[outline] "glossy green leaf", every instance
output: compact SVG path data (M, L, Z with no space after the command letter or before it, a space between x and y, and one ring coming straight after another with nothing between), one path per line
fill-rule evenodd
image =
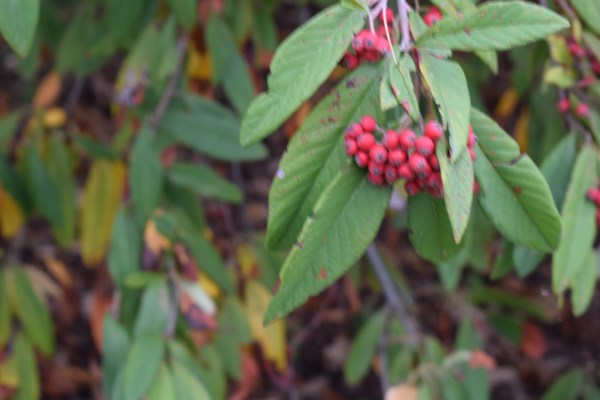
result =
M161 362L165 348L164 340L157 334L147 334L140 336L134 340L127 354L124 370L124 400L139 400L156 378Z
M113 224L108 257L108 266L111 277L116 285L120 288L123 288L125 277L131 273L141 269L140 260L142 252L142 232L139 231L133 217L123 208L117 215Z
M123 326L110 315L107 314L104 319L103 330L103 335L102 346L103 344L102 355L103 387L104 393L112 393L118 374L125 362L130 343L129 335Z
M20 381L19 387L17 392L13 399L16 400L37 400L41 398L41 386L36 359L32 345L25 335L19 334L14 341L13 348L14 359L16 363L18 374Z
M33 42L38 21L40 2L39 0L2 0L0 3L0 32L13 49L23 58L26 57Z
M11 279L8 284L13 285L14 289L15 303L15 313L21 322L25 330L27 337L36 348L45 355L50 355L53 351L54 346L53 339L53 327L50 313L47 307L38 296L31 285L30 279L25 270L21 267L16 267L11 270Z
M348 354L344 368L344 373L345 381L351 385L356 385L363 379L368 372L374 358L381 335L386 321L384 313L380 312L368 319L357 333L353 341Z
M595 220L596 206L586 198L587 190L597 185L599 179L597 169L597 153L593 146L584 146L577 157L562 210L563 230L559 246L554 255L553 261L552 276L553 289L555 293L561 293L576 279L587 259L597 233L597 229Z
M561 223L559 214L555 207L549 187L541 173L529 157L521 154L518 144L491 119L473 108L471 115L473 129L478 138L476 149L475 173L481 187L480 200L482 207L496 228L509 240L542 251L550 251L558 246L561 232Z
M167 174L168 179L175 184L185 187L205 197L214 198L233 203L241 203L243 195L241 191L238 187L222 178L211 169L206 166L198 164L176 163L169 167Z
M575 400L580 392L584 377L583 371L577 368L573 368L561 375L543 395L542 400Z
M350 123L358 121L365 114L373 115L378 121L382 116L379 105L379 94L378 75L381 69L366 64L351 74L334 88L331 94L323 99L309 115L291 141L281 161L269 194L269 216L267 236L267 245L273 249L285 249L295 243L301 228L320 195L333 178L350 160L344 152L343 133Z
M573 7L588 26L591 29L597 34L600 35L600 27L598 26L598 22L600 19L600 3L594 0L571 0L570 2Z
M428 194L423 193L418 195L410 197L408 203L408 224L411 232L410 237L411 242L420 256L434 263L438 264L451 260L460 250L461 246L456 243L454 239L452 228L446 209L445 200L437 199Z
M437 157L439 161L444 190L444 197L449 219L452 227L455 242L459 244L467 228L469 221L473 199L474 175L473 163L468 151L463 151L462 155L453 163L448 159L447 154L448 147L445 138L437 145Z
M573 311L576 316L582 316L586 311L591 303L598 278L598 266L597 253L593 250L589 250L587 255L578 273L573 278L571 284L571 299L573 306Z
M175 389L171 370L166 363L162 362L160 366L155 381L154 379L147 391L147 400L171 400L175 399Z
M239 121L233 113L219 104L196 95L188 94L178 97L165 115L159 128L160 134L168 135L178 142L188 146L197 151L220 160L231 161L250 161L264 158L267 154L266 148L261 144L254 145L244 148L239 144ZM270 114L274 110L269 110Z
M140 219L140 223L144 223L151 215L158 203L162 194L164 179L164 171L160 161L160 156L154 132L149 129L145 128L138 133L131 153L130 162L130 171L129 184L133 203L135 207L135 211Z
M292 34L278 47L270 68L271 73L268 79L268 92L262 94L252 102L243 120L240 138L242 144L246 145L258 142L271 133L289 117L305 100L309 98L326 79L342 57L355 34L364 25L364 12L346 9L338 4L324 10Z
M444 127L449 130L449 142L453 163L457 162L461 155L466 152L469 127L469 119L471 104L466 78L462 69L457 63L436 58L424 52L421 56L420 70L431 90L434 100L438 106Z
M447 48L455 50L471 51L478 50L504 50L514 47L524 45L543 38L568 27L569 23L566 19L544 7L521 1L499 1L486 3L474 9L466 11L460 16L448 16L425 32L417 39L417 46L423 46L437 48Z
M165 331L167 326L170 309L170 301L168 288L165 279L152 281L144 291L134 327L133 332L136 337L144 334L157 333L161 333Z
M188 29L193 28L197 21L198 15L198 9L197 11L198 4L197 0L168 0L168 3L171 8L173 13L181 25Z
M174 382L176 396L174 400L187 400L191 399L200 400L211 400L211 398L203 385L187 368L178 362L174 362L172 365L173 382Z
M265 317L265 323L283 317L299 305L337 280L358 260L378 231L388 205L392 187L377 187L368 182L363 171L351 165L342 170L322 192L303 226L296 243L290 252L280 272L281 286L269 305Z

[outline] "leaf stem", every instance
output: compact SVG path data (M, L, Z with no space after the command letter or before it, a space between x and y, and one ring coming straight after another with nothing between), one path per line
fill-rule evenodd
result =
M409 19L409 10L410 8L406 0L398 0L398 9L400 24L400 28L402 36L402 40L400 44L400 51L407 51L411 46L410 30Z

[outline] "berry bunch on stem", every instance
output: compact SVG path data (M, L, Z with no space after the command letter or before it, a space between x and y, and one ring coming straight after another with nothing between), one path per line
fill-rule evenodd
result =
M356 68L365 62L369 62L374 63L381 59L383 56L391 51L391 45L387 35L390 34L390 25L394 19L394 13L390 8L386 8L379 14L378 18L380 25L369 30L361 30L354 38L352 42L352 51L347 51L343 59L343 63L345 67L352 70Z
M426 125L422 136L417 136L414 131L408 128L399 132L394 130L384 130L378 126L374 118L369 115L364 115L360 121L349 125L344 136L345 150L347 155L353 157L357 166L368 170L368 180L375 185L392 185L398 181L404 179L406 192L410 195L415 195L422 191L429 193L435 197L443 198L443 187L439 161L436 154L437 145L444 134L442 126L436 121L429 121ZM468 143L468 150L472 158L475 159L475 153L472 146L477 138L470 127Z

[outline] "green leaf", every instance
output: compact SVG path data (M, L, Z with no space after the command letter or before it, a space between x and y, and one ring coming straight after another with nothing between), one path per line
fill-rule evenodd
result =
M16 338L13 345L13 353L17 368L18 375L20 383L19 388L13 400L37 400L41 398L40 379L35 355L31 344L25 335L19 334Z
M553 289L555 293L562 293L578 275L589 256L589 252L592 248L597 231L595 216L596 212L596 206L586 198L587 190L597 185L599 179L596 164L597 154L593 147L585 145L580 152L577 158L562 210L563 229L559 246L554 255L552 273Z
M549 188L543 176L529 157L521 154L518 144L491 119L473 108L471 115L473 129L478 138L476 149L475 174L481 186L480 202L485 212L499 231L509 240L542 251L549 251L557 247L560 239L561 225L560 217L556 208Z
M143 11L145 0L132 0L125 2L117 0L106 0L106 15L107 27L113 40L120 45L126 43L137 34L135 22Z
M157 334L148 334L140 336L133 341L132 345L127 354L124 370L124 400L139 400L155 379L160 366L165 348L164 340Z
M161 333L165 331L167 326L170 309L170 304L169 293L165 279L151 282L144 291L139 309L133 330L134 336L138 337L145 334L157 333Z
M598 22L600 19L600 4L594 0L571 0L571 4L575 9L579 15L585 22L591 30L592 29L596 34L600 35L600 27L598 26Z
M129 335L123 326L108 314L104 317L103 332L102 366L103 376L103 387L104 393L112 393L118 374L125 362L130 343Z
M584 377L583 372L578 368L573 368L561 375L544 395L541 400L575 400L580 392Z
M421 35L417 41L417 47L446 48L454 50L470 51L505 50L510 48L527 44L569 27L568 21L557 14L544 7L520 1L488 2L459 16L447 16Z
M142 234L138 229L132 216L126 210L122 209L117 215L112 226L112 232L110 240L110 247L108 255L108 265L110 274L113 281L119 288L123 289L125 277L131 273L140 270L140 259L142 252Z
M241 202L243 196L241 190L236 186L217 175L212 169L203 165L195 164L177 163L168 168L167 175L168 179L173 183L187 188L205 197L221 199L221 200L237 204Z
M37 295L32 286L29 278L25 270L21 267L16 267L11 269L11 275L12 279L8 284L14 288L15 309L15 313L23 325L26 335L34 346L47 357L53 352L53 327L50 313L47 307Z
M39 0L3 0L0 4L0 31L9 44L22 58L26 57L31 47L34 38L39 16Z
M7 290L6 274L2 271L0 271L0 348L4 348L8 341L10 337L11 331L11 312L10 308L8 295Z
M384 313L379 312L368 320L359 330L349 350L344 369L344 374L346 382L351 385L356 385L363 379L368 372L376 352L380 337L384 327L386 319Z
M415 70L415 65L412 57L405 55L399 59L397 66L389 56L386 61L388 65L389 80L382 80L382 87L391 93L397 105L401 105L404 110L409 114L413 121L417 121L419 117L419 105L416 96L411 75Z
M26 188L26 182L19 172L14 167L4 156L0 156L0 183L3 189L9 192L12 198L15 199L24 210L29 210L31 205L29 195Z
M440 113L443 119L444 128L448 128L450 134L449 141L453 163L457 161L461 155L466 150L468 137L469 125L469 115L471 106L469 93L466 78L462 69L457 63L440 59L424 53L421 56L420 69L425 79L431 90L434 99L439 108Z
M197 21L197 17L198 13L197 8L198 4L196 0L168 0L169 5L180 24L184 27L189 30L194 27Z
M239 144L239 121L233 113L219 104L196 95L186 94L179 97L174 101L162 120L159 130L162 134L168 135L178 142L188 146L199 152L220 160L229 161L252 161L264 158L267 154L266 147L260 144L244 148ZM270 114L274 110L269 110Z
M436 199L427 193L422 193L415 196L410 197L408 203L408 224L411 232L410 237L411 242L420 256L434 263L439 264L450 260L460 251L461 247L455 242L451 224L446 209L445 201L441 199Z
M583 315L589 306L593 297L598 277L597 253L593 250L589 250L587 255L578 273L573 277L571 285L571 299L573 306L573 311L576 316L580 316Z
M379 105L379 81L377 77L382 69L369 65L365 65L354 72L336 86L329 95L322 100L309 115L291 141L281 161L269 194L269 216L267 236L267 245L273 249L284 249L295 243L300 230L320 195L333 178L349 161L343 146L343 132L351 122L357 121L365 114L373 115L376 120L380 120L382 115Z
M175 389L172 375L171 370L166 363L162 362L160 366L158 373L155 380L151 384L147 392L147 400L168 400L175 399Z
M356 33L364 24L364 13L347 9L339 5L334 5L324 10L288 37L279 47L274 56L271 66L268 81L269 93L263 93L252 102L243 120L240 138L242 144L247 145L258 142L272 132L288 118L305 100L309 98L326 79L339 61Z
M81 135L73 136L74 143L83 150L90 156L94 158L103 158L107 159L112 160L118 159L120 156L119 152L108 146L102 143L98 142L94 140L89 137Z
M455 242L459 244L467 228L469 221L473 199L474 175L473 163L469 151L464 151L454 164L447 158L447 143L444 137L436 151L440 166L444 190L444 197L449 219L452 227Z
M129 182L132 200L136 213L140 219L139 222L143 224L151 215L158 203L162 194L164 178L163 176L164 172L160 161L160 157L155 138L154 132L144 127L137 135L131 154L130 163L130 175Z
M368 182L363 171L351 165L339 172L319 197L302 228L297 241L290 252L281 270L281 286L269 305L265 317L265 323L283 317L307 299L330 285L347 271L359 258L377 233L389 202L391 187L377 187Z
M191 399L200 400L212 400L202 383L184 366L178 362L172 362L172 369L173 379L176 395L175 400L187 400Z
M22 111L13 111L0 117L0 154L4 156L8 153L10 149L10 145L16 135L17 129L19 122L23 116Z

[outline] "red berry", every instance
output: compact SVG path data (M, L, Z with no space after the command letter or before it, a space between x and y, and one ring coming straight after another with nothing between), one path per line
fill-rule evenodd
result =
M369 172L370 173L374 175L382 175L384 171L384 167L382 164L374 162L372 159L368 164L368 168Z
M392 9L388 7L386 9L379 14L379 19L382 25L383 24L387 21L388 25L392 25L391 24L394 18L394 13ZM384 11L385 13L385 22L384 19Z
M443 17L440 11L435 7L429 7L423 18L424 21L427 26L431 26L440 21Z
M404 186L406 192L409 196L413 196L419 193L420 192L420 188L419 187L416 183L412 182L406 182Z
M364 38L364 50L375 50L376 48L376 44L379 37L375 34L369 31L365 31Z
M346 53L344 56L343 61L343 66L348 69L352 70L358 67L359 63L359 58L355 55L350 53Z
M427 157L434 153L435 147L435 145L432 139L426 136L423 136L416 139L415 144L416 151L420 154L425 157Z
M591 62L592 69L595 74L600 74L600 63L597 59L593 59Z
M599 228L600 226L600 211L599 209L596 213L596 223Z
M384 54L389 53L391 48L389 43L386 37L381 37L377 40L376 45L376 49L379 53Z
M480 191L480 185L477 179L476 178L474 182L473 193L478 194Z
M476 154L473 148L469 148L468 150L471 158L474 162L476 159Z
M433 120L428 122L425 126L424 132L425 136L429 138L433 141L436 142L442 137L444 132L443 128L440 123L434 120Z
M575 110L575 114L580 117L587 117L589 113L589 107L584 103L579 103Z
M426 182L427 186L433 189L438 189L442 187L443 185L441 175L439 172L434 172L427 178Z
M431 168L428 163L425 157L417 153L413 153L409 158L408 163L409 167L415 174L418 178L424 179L428 177L431 172Z
M387 148L387 149L392 150L398 147L400 142L399 141L399 136L397 132L392 130L388 130L385 134L382 141L383 143Z
M598 203L600 200L600 189L596 188L592 188L588 190L586 194L588 200L593 201L591 202Z
M345 135L349 138L355 139L364 132L362 127L361 125L357 123L352 123L354 124L349 125L347 129L345 131Z
M387 165L384 171L384 176L387 182L390 183L394 183L398 178L397 169L390 165Z
M415 176L414 173L407 164L402 164L397 170L398 176L405 179L409 181L413 180Z
M352 156L356 154L358 151L358 147L356 141L352 139L349 139L345 141L345 149L346 153L348 156Z
M407 129L403 131L400 134L399 138L400 144L405 151L407 151L413 148L414 148L416 137L415 133L411 130Z
M563 98L559 100L557 104L557 109L560 111L558 112L564 113L568 112L570 108L570 102L568 98Z
M359 151L355 156L355 161L358 166L362 168L367 166L369 162L369 157L367 153L362 151Z
M388 161L392 166L397 167L401 165L406 159L406 154L401 150L392 150L388 155Z
M586 52L585 49L575 42L574 41L570 41L568 45L569 50L574 57L578 58L582 58L586 56Z
M384 179L383 175L374 175L370 173L368 173L367 176L368 179L372 184L377 185L383 185L384 183Z
M467 145L470 149L472 147L476 140L476 136L473 132L472 130L471 130L468 135L468 140Z
M370 115L366 115L361 118L360 123L365 132L374 132L377 126L375 119L371 116Z
M380 57L378 51L374 50L369 50L361 53L360 57L360 61L363 62L368 62L372 63L378 61Z
M352 44L352 48L358 53L360 53L364 48L364 41L365 37L363 31L360 31L353 39Z
M380 144L375 144L371 149L369 154L372 161L377 162L375 163L383 164L387 159L388 154L384 146Z
M441 170L440 169L439 161L436 155L434 154L432 154L428 159L429 164L432 169L432 170L437 171Z
M356 141L359 149L362 150L369 151L376 143L376 141L373 135L369 133L364 133L357 137Z

